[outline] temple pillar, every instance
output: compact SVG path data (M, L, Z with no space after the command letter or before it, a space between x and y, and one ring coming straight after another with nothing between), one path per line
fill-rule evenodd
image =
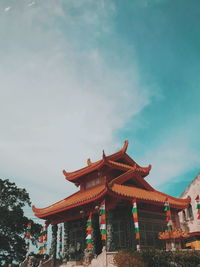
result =
M69 226L69 222L65 222L64 225L64 255L63 259L65 260L62 260L66 263L69 259L69 253L68 255L69 249L69 242L70 244L69 240L70 242L69 235L70 228Z
M99 214L93 214L92 219L92 227L93 231L92 238L92 244L94 249L94 253L95 255L99 255L102 251L102 243L100 230L99 221Z
M106 246L106 250L109 251L115 251L116 249L116 248L114 240L113 222L114 219L113 212L112 210L111 210L106 213L107 229L107 233Z
M57 236L58 226L59 225L56 224L52 225L52 239L51 244L50 255L53 256L54 261L56 260L57 248Z

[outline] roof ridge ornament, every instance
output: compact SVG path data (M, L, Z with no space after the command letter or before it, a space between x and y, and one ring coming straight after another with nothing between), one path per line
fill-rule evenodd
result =
M64 169L63 172L64 176L67 176L68 174Z
M107 158L105 154L105 151L103 150L102 158L103 162L107 162Z
M91 159L89 157L87 160L87 165L90 166L92 165Z
M127 139L126 141L125 139L124 144L121 150L123 153L126 153L127 147L128 149L128 145L129 143Z

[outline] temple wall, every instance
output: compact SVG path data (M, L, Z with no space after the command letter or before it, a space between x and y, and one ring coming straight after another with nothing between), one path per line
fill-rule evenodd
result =
M198 194L200 194L200 174L198 174L198 175L187 188L183 193L182 192L181 198L187 198L189 195L191 199L191 207L188 208L183 211L179 212L179 216L181 225L181 227L184 231L191 232L195 232L200 231L200 225L198 225L197 218L197 214L196 203L195 199Z

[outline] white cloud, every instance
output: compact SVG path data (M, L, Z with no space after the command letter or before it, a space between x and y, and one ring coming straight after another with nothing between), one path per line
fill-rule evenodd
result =
M129 69L125 69L123 64L118 66L108 64L104 56L102 49L98 44L99 37L103 38L105 34L112 32L112 19L116 9L112 3L87 0L83 1L58 1L48 0L44 1L37 1L33 8L28 8L24 1L12 2L12 16L0 16L0 37L2 41L0 45L0 55L1 59L0 74L1 87L0 92L0 103L2 111L0 115L1 126L0 149L0 173L8 178L14 178L18 185L26 187L30 192L33 203L39 206L47 205L68 195L74 190L74 186L66 183L61 172L64 168L70 171L82 167L89 156L93 160L100 158L103 147L107 152L114 152L118 147L116 132L133 116L141 111L151 100L151 94L141 83L136 63Z
M11 7L7 7L3 10L6 12L10 11L11 9Z
M189 170L199 167L200 157L196 136L196 129L195 125L197 124L196 115L190 121L186 123L182 126L178 126L168 130L167 134L163 134L163 138L161 142L158 142L154 149L149 149L144 156L142 160L144 162L150 162L152 165L152 169L148 179L153 186L158 187L167 182L171 183L177 177L185 174ZM191 180L194 178L190 176Z

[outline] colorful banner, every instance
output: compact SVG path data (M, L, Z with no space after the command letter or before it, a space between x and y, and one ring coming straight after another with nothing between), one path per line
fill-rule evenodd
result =
M27 225L26 231L26 235L25 237L28 241L30 239L31 233L31 223L30 221Z
M101 238L102 240L106 240L107 231L106 230L106 219L105 204L105 200L104 200L101 205L100 208L100 226Z
M26 243L26 251L29 251L30 246L30 242L28 240Z
M31 230L31 222L28 222L26 230L25 238L26 240L26 251L29 251L30 244Z
M199 226L200 222L200 198L198 194L196 198L195 198L197 206L196 205L197 213L197 222Z
M86 240L87 248L92 248L92 213L90 213L90 214L87 221L86 228Z
M132 203L133 204L132 209L132 214L134 222L135 230L136 239L139 240L140 238L140 234L138 220L138 213L136 200L133 200Z
M41 230L41 231L38 238L38 242L40 243L39 248L39 252L37 253L42 254L47 250L47 228L45 225Z
M170 207L168 200L168 198L166 198L164 206L164 210L166 213L167 228L168 231L172 231L172 221Z

